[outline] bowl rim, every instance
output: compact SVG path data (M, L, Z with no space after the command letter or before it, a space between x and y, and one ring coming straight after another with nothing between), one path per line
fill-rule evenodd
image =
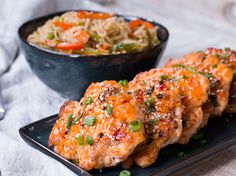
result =
M18 29L18 35L21 41L22 42L31 48L44 52L48 54L52 54L58 56L66 57L69 59L73 59L78 58L75 60L84 60L82 59L89 60L100 59L105 57L108 58L114 58L125 57L133 55L137 55L157 49L166 44L169 38L169 32L167 28L161 24L149 18L140 17L131 15L127 15L116 13L115 12L115 16L119 17L123 17L125 20L140 19L151 23L165 31L166 35L167 36L163 39L165 40L160 40L160 44L157 45L153 47L136 52L128 53L115 54L101 55L96 56L92 55L69 54L48 49L43 48L39 46L31 44L27 41L27 37L23 37L23 32L28 26L29 25L37 21L47 20L54 17L70 11L86 11L91 12L108 13L106 12L93 10L81 9L69 9L67 10L59 11L51 13L31 19L23 23ZM157 31L157 36L158 34L158 29Z

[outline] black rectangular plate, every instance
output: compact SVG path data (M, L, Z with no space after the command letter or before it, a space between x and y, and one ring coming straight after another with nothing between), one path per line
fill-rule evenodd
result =
M143 169L137 166L136 165L129 169L134 176L141 176L168 175L173 173L193 163L209 156L231 146L231 145L236 144L236 114L232 114L230 115L225 115L221 117L217 117L210 119L209 125L200 131L200 132L204 134L204 138L200 140L192 139L189 144L185 145L174 144L167 147L162 150L161 151L157 161L152 165L148 167ZM69 161L63 158L54 152L47 144L49 135L54 124L57 119L57 115L52 116L38 121L21 128L19 131L21 136L28 144L53 158L57 160L73 171L77 174L83 176L118 176L120 171L123 170L121 167L116 167L100 170L95 170L88 172L83 170Z

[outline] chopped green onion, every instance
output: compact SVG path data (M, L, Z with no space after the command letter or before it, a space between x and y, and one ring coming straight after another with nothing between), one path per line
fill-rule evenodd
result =
M198 72L200 74L204 76L209 79L211 76L212 78L212 74L210 73Z
M95 116L86 116L85 119L85 124L91 126L93 126L97 120Z
M70 125L71 127L71 122L73 115L74 114L70 114L68 117L66 125L66 127L67 129Z
M91 136L87 135L86 136L86 144L93 145L93 140Z
M217 52L215 55L215 57L220 58L220 56Z
M226 51L230 51L231 49L229 47L225 47L224 50Z
M155 100L153 97L149 97L151 98L148 98L148 100L144 101L144 104L149 107L152 105L154 105L152 104L156 101Z
M84 48L80 50L73 50L74 55L75 54L90 55L95 55L96 56L108 54L108 52L107 51L97 50L99 49L88 48Z
M85 22L84 21L80 21L78 24L78 26L84 26L85 24Z
M207 140L205 139L203 139L199 141L199 144L203 145L207 144Z
M236 81L236 68L233 72L233 80Z
M92 97L90 96L89 96L85 99L84 104L86 106L92 103L93 101Z
M213 69L214 68L217 68L218 65L216 64L212 64Z
M75 118L72 123L72 124L76 124L79 120L79 118L80 120L83 115L84 114L82 114L81 114Z
M97 43L100 39L100 36L97 34L93 32L89 33L89 34L92 40L96 41Z
M49 32L47 35L47 39L54 39L54 33L53 32Z
M182 69L186 68L184 65L180 64L176 64L171 67L176 68L184 68Z
M203 138L204 137L204 133L198 133L194 135L193 138L195 140L199 140Z
M134 120L136 121L131 121L128 126L128 127L130 131L135 132L139 131L141 128L141 122L138 120Z
M146 81L143 80L142 83L144 85L148 84L146 82Z
M160 40L156 39L154 39L153 42L153 46L159 45L161 43Z
M58 21L63 22L64 22L64 17L60 17L58 20Z
M140 50L137 44L131 43L121 43L114 45L111 47L111 51L120 51L133 52L138 51Z
M112 111L113 111L112 107L109 105L107 105L106 110L106 111L108 115L112 115Z
M181 77L184 79L188 79L188 76L184 75Z
M188 157L186 156L188 155L183 152L179 152L178 155L178 157Z
M230 56L227 54L222 54L222 58L225 59L226 59Z
M77 141L79 145L84 145L84 142L83 137L84 136L81 135L77 136Z
M127 171L128 170L124 170L120 172L119 175L120 176L131 176L131 172Z
M168 76L166 75L161 75L159 81L163 82L164 81L168 80Z
M187 70L194 72L197 72L197 69L195 67L191 66L186 66Z
M126 87L128 85L128 81L126 80L120 80L118 83L124 87Z

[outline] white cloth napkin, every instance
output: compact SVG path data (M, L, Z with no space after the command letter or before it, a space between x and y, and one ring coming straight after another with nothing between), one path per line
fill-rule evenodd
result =
M64 99L55 92L44 85L31 71L21 51L18 53L19 45L19 40L17 34L18 27L24 22L29 19L57 11L69 9L75 9L84 8L102 10L106 10L96 3L86 2L79 0L4 0L6 1L1 1L0 12L0 84L3 90L3 97L5 102L6 114L4 120L0 121L0 176L45 176L74 175L74 173L55 160L50 158L36 150L30 147L21 139L18 131L20 127L40 119L57 113L60 106L63 103Z

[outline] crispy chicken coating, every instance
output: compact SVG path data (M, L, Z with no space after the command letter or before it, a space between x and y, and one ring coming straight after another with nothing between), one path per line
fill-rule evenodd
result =
M128 92L134 96L138 100L140 107L144 113L144 118L143 122L145 128L146 136L148 143L141 148L135 155L134 153L134 159L137 164L142 167L146 167L155 162L156 159L161 148L169 144L177 142L182 132L182 117L183 107L181 101L180 91L178 87L174 81L170 81L171 77L166 77L164 69L152 69L152 70L138 74L129 84Z
M145 141L144 132L144 128L141 122L143 117L143 114L138 105L136 100L126 93L121 85L114 81L106 81L99 83L92 83L88 88L83 98L78 102L66 101L60 110L59 117L53 128L49 138L49 145L54 147L55 152L67 159L71 160L85 170L98 169L114 166L127 159L130 154L134 151L134 149Z
M202 106L207 100L208 98L209 84L209 80L204 76L200 74L197 74L193 72L187 68L183 67L179 67L179 64L177 67L167 68L165 68L165 74L177 83L178 87L179 86L182 103L185 107L183 114L183 131L179 140L179 143L183 144L187 144L190 139L197 131L200 127L203 121L203 117Z
M209 98L207 102L202 106L204 115L202 126L202 127L206 125L210 116L220 116L228 104L229 90L232 79L232 70L226 65L221 63L219 59L216 56L212 55L207 55L203 52L198 52L194 53L191 53L183 57L182 59L172 60L169 61L166 66L169 67L169 66L176 67L182 67L188 69L194 73L196 74L200 74L208 78L210 82L210 87Z
M224 50L220 49L213 48L209 48L204 52L208 55L213 55L218 58L219 61L224 64L231 68L233 71L233 79L230 87L229 100L227 107L225 111L227 113L236 113L236 51L232 50L229 48L225 48Z

